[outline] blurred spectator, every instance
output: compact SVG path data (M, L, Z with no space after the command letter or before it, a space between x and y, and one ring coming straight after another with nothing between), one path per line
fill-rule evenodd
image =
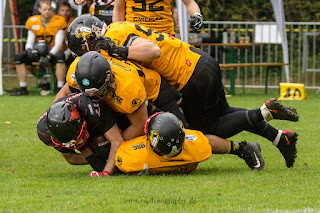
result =
M178 13L178 8L176 7L174 7L172 11L172 17L174 24L174 28L176 28L174 29L179 28L179 24Z
M51 6L53 10L53 13L57 14L59 9L59 5L63 2L68 1L72 8L76 10L78 9L77 5L74 4L73 0L51 0ZM36 0L36 1L33 8L33 15L40 15L39 10L38 12L39 4L40 0Z
M65 1L66 2L62 2L59 6L59 8L58 15L59 15L65 18L67 23L67 26L64 33L64 41L61 50L64 51L65 57L65 61L67 66L69 66L72 62L74 59L73 55L72 55L70 50L67 46L66 42L65 41L65 36L67 28L71 22L76 18L74 17L72 17L71 7L69 3Z
M104 21L105 23L109 25L111 22L112 24L112 18L115 1L113 0L97 0L95 1L94 10L94 16L98 17L99 19ZM90 0L75 0L75 3L79 5L83 5L87 4L88 1L93 2Z
M13 90L11 95L17 96L24 95L28 95L26 79L27 73L26 68L26 64L31 65L32 62L39 61L40 63L40 69L44 70L46 66L50 63L56 65L57 87L59 90L64 84L65 75L66 71L65 58L64 53L60 50L64 39L64 31L66 27L66 22L64 18L58 15L53 15L52 13L51 0L40 0L39 3L40 4L39 11L41 15L36 15L32 16L27 20L26 24L26 28L28 31L27 44L26 42L25 50L16 55L15 59L20 88L14 89ZM35 42L41 40L46 40L50 45L51 49L48 54L44 56L39 59L39 51L34 50L34 46ZM42 88L47 91L47 86L46 89Z
M86 0L85 4L83 6L82 10L82 14L85 14L90 13L90 9L91 5L95 2L91 0Z

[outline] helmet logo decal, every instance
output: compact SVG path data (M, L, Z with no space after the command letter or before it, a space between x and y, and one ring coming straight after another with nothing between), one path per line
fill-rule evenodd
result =
M85 86L89 86L90 84L90 83L89 79L85 78L82 80L82 84Z
M149 141L150 141L152 146L155 147L156 147L159 141L159 135L157 131L153 130L151 130L150 133L149 137Z
M78 38L89 38L91 36L92 32L91 28L90 28L86 26L78 26L75 30L75 37Z
M70 117L68 121L72 121L76 119L80 120L80 116L77 110L73 107L72 108L72 109L70 113L71 113Z

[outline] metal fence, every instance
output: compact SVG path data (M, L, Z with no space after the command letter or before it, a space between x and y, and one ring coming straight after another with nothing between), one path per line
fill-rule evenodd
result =
M274 22L244 22L212 21L206 21L203 32L191 32L189 39L191 43L213 43L230 42L230 39L236 42L249 42L254 44L259 43L259 45L252 45L246 48L235 48L232 54L231 62L240 63L251 63L255 62L259 63L270 62L283 62L283 57L281 44L274 32L272 26L277 24ZM289 54L289 76L291 82L301 83L305 83L306 88L311 88L320 89L320 23L312 22L286 22ZM15 44L19 44L21 49L23 49L26 41L27 32L24 26L4 26L3 55L3 71L2 69L3 76L16 76L15 72L12 68L12 62L14 61L15 49ZM245 67L236 69L236 87L242 87L243 83L248 88L263 88L266 76L265 67ZM219 46L206 46L204 45L199 47L210 54L220 63L229 63L231 54L229 47ZM19 28L23 39L14 40L13 32L13 28ZM276 75L271 78L270 87L278 87L279 80L279 76ZM227 74L223 72L223 81L227 86L229 83ZM282 79L285 80L283 71ZM226 35L229 36L226 42Z
M199 43L244 42L248 42L253 44L246 48L234 48L234 57L231 59L233 63L248 63L283 62L283 57L281 43L281 39L276 36L273 26L277 26L275 22L239 22L217 21L206 21L204 30L200 33L190 33L190 41L194 43ZM320 89L320 23L314 22L286 22L286 28L288 41L289 59L289 74L290 82L301 83L305 83L306 88ZM247 88L260 88L264 87L266 74L265 69L267 68L262 67L251 67L237 68L236 73L236 87L241 87L244 83ZM230 63L230 47L218 46L209 47L204 45L199 47L210 54L220 63ZM279 80L279 76L275 75L270 83L272 87L278 87ZM223 73L223 80L225 84L228 84L227 76ZM282 80L286 79L283 72Z

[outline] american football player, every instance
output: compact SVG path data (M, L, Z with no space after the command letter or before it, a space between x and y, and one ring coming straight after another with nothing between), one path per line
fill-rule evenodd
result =
M181 121L173 114L167 112L165 113L157 113L148 118L145 125L145 136L138 137L132 140L123 142L118 149L116 156L116 165L123 173L140 175L143 174L188 174L195 170L198 164L208 159L213 154L234 154L245 160L248 166L253 170L261 170L264 166L264 160L261 154L260 147L258 143L244 141L239 143L224 139L211 135L205 135L198 131L194 130L185 129ZM105 176L104 172L93 171L88 176Z
M100 36L96 40L95 46L96 50L105 50L111 55L116 55L138 61L144 66L152 69L158 72L167 79L168 83L178 91L182 93L183 100L181 105L188 124L193 128L203 132L212 134L224 138L228 138L244 130L257 134L266 138L274 144L280 151L285 158L287 167L292 167L296 157L296 149L297 133L286 130L278 130L265 122L272 118L284 120L297 121L299 117L295 109L283 106L278 100L272 99L264 103L261 109L252 110L230 107L225 97L224 89L221 80L221 71L217 62L208 54L168 34L158 32L138 24L126 22L116 22L108 26L104 37ZM144 48L147 43L149 46L151 41L160 48L161 55L156 59L151 59L149 55L155 55L159 51L155 48ZM142 52L148 52L148 54L139 54ZM126 54L117 54L120 53L126 52Z
M27 72L26 71L26 64L31 64L34 60L34 53L32 53L34 43L39 40L45 40L50 43L51 49L49 53L44 57L40 58L40 68L43 69L50 63L56 65L57 89L61 88L64 84L64 80L66 72L65 58L64 53L60 50L64 40L64 31L66 27L66 22L64 18L58 15L53 15L52 13L51 0L40 0L40 4L39 11L41 15L36 15L32 16L27 20L26 24L26 28L28 31L27 44L26 42L25 50L16 55L15 60L20 87L19 89L15 89L11 94L15 96L24 95L28 95L26 79Z
M39 119L37 125L37 130L39 138L47 145L53 147L60 152L67 162L73 165L79 165L90 164L93 169L101 172L103 171L111 175L115 167L115 156L117 149L123 140L112 111L109 107L102 103L93 102L89 97L79 93L76 94L70 94L70 95L60 99L51 106ZM97 142L101 144L96 144L99 137L103 139ZM80 153L75 152L76 148Z
M124 21L140 24L160 32L164 32L175 36L174 25L172 17L172 13L171 0L158 1L150 0L135 1L133 0L116 0L114 7L112 20L113 22ZM193 27L197 30L202 29L203 21L198 4L193 0L183 0L188 12L191 17L191 23Z

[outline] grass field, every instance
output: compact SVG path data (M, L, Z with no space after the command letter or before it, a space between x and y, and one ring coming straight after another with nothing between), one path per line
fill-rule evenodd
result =
M53 101L53 96L46 97L36 96L20 97L0 96L0 190L0 212L320 212L320 168L319 141L320 125L319 118L320 94L308 92L309 99L301 101L283 101L283 103L297 108L300 115L300 121L296 123L285 121L270 121L272 125L279 129L288 129L296 131L299 135L298 147L298 157L293 168L288 169L279 151L265 139L259 136L244 132L232 138L237 141L244 140L260 142L266 165L264 170L259 172L252 172L241 159L235 156L227 155L214 155L207 161L199 165L197 170L190 175L169 176L122 176L95 178L90 178L85 175L92 171L89 166L71 166L62 158L61 154L50 147L45 146L37 137L36 128L37 120ZM255 94L248 92L246 96L240 95L228 99L230 105L252 109L260 107L263 102L276 94L265 95L260 91Z

